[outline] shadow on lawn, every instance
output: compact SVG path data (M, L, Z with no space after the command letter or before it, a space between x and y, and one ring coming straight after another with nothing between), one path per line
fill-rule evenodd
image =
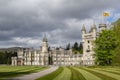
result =
M35 72L36 71L28 71L26 72L0 72L0 78L4 78L15 77L19 75L23 75Z

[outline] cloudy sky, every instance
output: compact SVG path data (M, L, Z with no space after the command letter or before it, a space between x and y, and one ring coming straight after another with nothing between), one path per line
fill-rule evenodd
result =
M24 47L34 47L38 48L41 44L41 41L45 33L48 39L50 47L51 46L63 46L67 44L68 43L72 43L76 41L79 42L81 41L81 26L84 24L88 30L90 27L94 22L97 24L101 23L102 21L102 12L109 12L110 14L111 15L107 18L107 22L109 25L111 21L112 22L116 20L120 17L120 4L119 6L120 0L0 0L0 48L13 47L17 46Z

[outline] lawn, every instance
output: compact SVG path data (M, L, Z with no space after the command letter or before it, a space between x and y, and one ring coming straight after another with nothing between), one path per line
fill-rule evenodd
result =
M107 66L97 67L81 67L77 66L77 67L70 66L68 67L60 67L55 71L51 73L37 79L35 80L120 80L120 67L113 67L111 66L107 67L109 66L105 67ZM32 73L40 71L48 68L48 67L32 66L0 66L0 80L12 77L23 75Z
M58 76L62 71L63 73L64 68L63 67L59 67L57 70L49 74L35 80L52 80Z
M18 76L32 73L40 71L46 69L47 67L33 66L0 66L0 80L5 78L14 77Z
M113 67L109 66L111 67L58 67L60 68L55 71L49 74L38 79L36 80L120 80L120 67Z

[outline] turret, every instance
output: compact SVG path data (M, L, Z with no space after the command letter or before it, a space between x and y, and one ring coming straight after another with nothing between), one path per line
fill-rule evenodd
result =
M96 25L94 23L92 27L93 32L93 36L94 40L96 39L97 31Z
M46 34L43 39L43 42L47 42Z
M85 35L86 31L84 24L83 25L81 30L83 35L84 33Z
M86 34L86 30L84 24L83 25L81 30L82 32L82 42L84 42L84 35Z
M42 42L42 51L43 53L47 53L48 51L48 41L45 35Z
M95 30L96 32L97 29L95 24L93 24L93 30Z
M93 32L93 26L91 26L89 32L89 33Z
M48 50L48 41L46 37L46 35L45 35L42 41L42 52L40 56L41 56L41 65L48 65L48 55L49 57Z
M99 24L99 29L100 33L101 31L106 29L107 27L107 25L105 24Z

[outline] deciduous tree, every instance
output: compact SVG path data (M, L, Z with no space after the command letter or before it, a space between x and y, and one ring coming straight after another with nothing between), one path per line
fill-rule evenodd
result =
M114 53L114 49L115 49L117 44L116 43L117 40L115 34L112 30L103 30L99 35L99 36L95 41L95 45L96 45L95 49L96 57L96 63L98 63L100 65L111 65L113 59Z

